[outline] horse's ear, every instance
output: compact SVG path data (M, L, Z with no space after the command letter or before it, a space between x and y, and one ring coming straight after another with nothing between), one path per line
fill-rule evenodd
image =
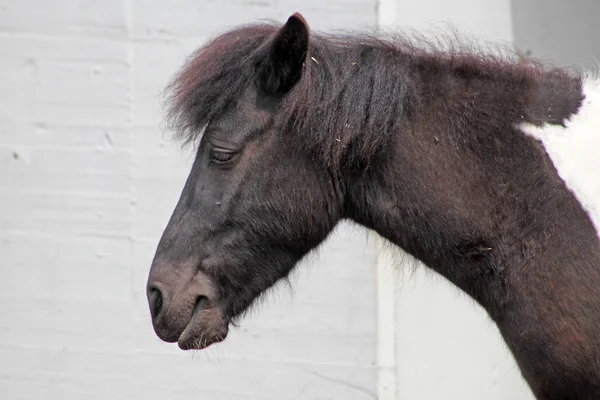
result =
M304 63L308 54L309 40L310 33L308 25L305 19L298 12L291 16L283 27L278 31L270 45L269 52L259 76L260 82L259 82L263 89L270 93L277 94L285 94L300 80Z

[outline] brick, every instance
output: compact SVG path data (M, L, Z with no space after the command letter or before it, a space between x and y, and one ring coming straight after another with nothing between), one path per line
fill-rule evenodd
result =
M126 10L123 0L61 0L60 3L43 0L7 0L3 2L0 14L0 32L15 34L28 34L72 36L94 36L117 37L126 34Z

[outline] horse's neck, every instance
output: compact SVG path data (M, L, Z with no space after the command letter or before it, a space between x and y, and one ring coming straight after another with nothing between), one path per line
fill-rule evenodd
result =
M554 125L547 125L539 127L528 124L523 124L520 129L542 142L560 176L565 182L567 186L575 195L594 223L597 233L600 238L600 179L598 175L600 168L600 79L591 79L586 79L583 90L586 97L579 111L566 122L566 126Z
M600 170L600 109L598 85L588 85L585 102L564 128L557 125L547 125L540 128L521 124L517 117L514 122L495 126L484 121L464 119L457 121L439 112L425 111L427 118L407 125L405 130L397 133L396 152L384 158L380 167L369 172L357 181L352 191L350 217L375 230L445 276L480 302L495 320L530 384L540 398L595 398L600 395L600 243L598 237L600 198L600 179L596 176ZM541 139L541 144L527 135ZM481 137L482 130L490 137Z
M538 386L541 398L600 398L600 244L600 180L598 176L600 165L600 80L587 79L584 86L585 98L581 107L564 125L546 125L539 128L526 123L521 126L522 131L541 141L563 183L573 194L595 228L595 238L589 228L587 234L581 235L581 223L576 219L558 227L562 232L555 232L555 248L543 257L527 279L530 289L523 294L527 297L520 302L526 306L519 310L522 316L509 321L504 328L509 345L516 354L523 353L520 361L525 375L534 386ZM514 332L529 326L534 326L533 333L516 336ZM559 380L549 381L560 374L564 377ZM549 372L551 368L556 371L553 377ZM534 367L541 362L545 367Z

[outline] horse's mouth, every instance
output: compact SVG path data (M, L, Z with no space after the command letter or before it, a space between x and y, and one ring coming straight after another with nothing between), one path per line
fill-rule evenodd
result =
M200 350L206 348L215 343L221 342L227 337L228 331L228 324L223 317L220 307L214 307L204 308L196 306L188 324L180 335L177 341L179 347L183 350Z

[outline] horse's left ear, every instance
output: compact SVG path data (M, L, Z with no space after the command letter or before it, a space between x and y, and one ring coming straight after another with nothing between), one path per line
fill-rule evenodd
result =
M283 27L278 31L270 45L269 52L266 62L261 70L259 83L267 92L275 94L285 94L300 80L304 63L307 58L310 34L308 25L305 19L298 12L291 16Z

